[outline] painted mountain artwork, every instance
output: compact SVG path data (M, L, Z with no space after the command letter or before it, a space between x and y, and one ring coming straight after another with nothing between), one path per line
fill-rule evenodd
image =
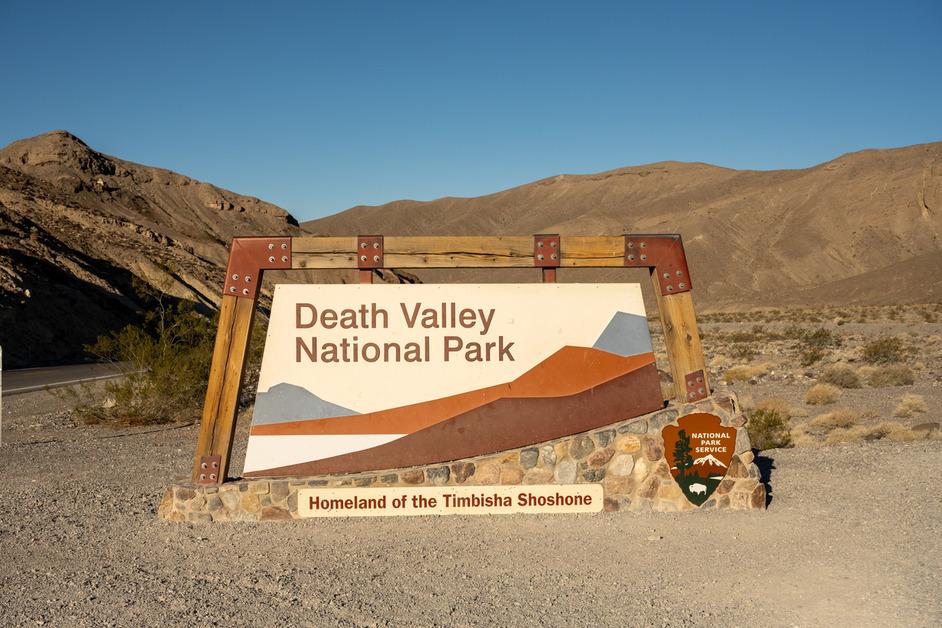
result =
M639 287L633 284L565 285L522 285L452 286L277 286L272 317L284 317L288 325L270 325L270 331L295 327L295 337L268 338L244 469L245 476L277 476L368 471L450 461L538 443L644 414L664 405ZM323 358L325 346L347 347L343 370ZM428 308L427 328L417 337L412 330L420 324L421 303L444 303L443 308ZM415 363L404 363L396 347L419 346ZM326 312L350 312L346 335ZM494 345L489 362L486 353L451 348ZM476 292L486 292L488 308L477 307ZM556 310L552 324L541 313L550 303ZM433 328L437 321L453 321L455 326L441 331ZM366 397L359 382L373 381L372 392ZM322 350L313 356L306 348L317 345ZM383 383L377 395L375 382Z

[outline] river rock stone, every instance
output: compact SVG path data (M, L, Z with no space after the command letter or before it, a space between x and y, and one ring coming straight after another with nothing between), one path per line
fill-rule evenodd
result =
M598 442L600 447L606 447L611 442L615 435L615 430L603 430L596 433L595 436Z
M595 450L595 451L590 454L587 460L589 466L594 467L601 467L607 464L614 454L614 450L608 447Z
M618 428L617 431L620 434L645 434L648 430L647 419L636 419Z
M739 453L751 450L751 444L747 429L738 429L737 432L735 447L735 453Z
M256 512L261 508L258 494L247 493L242 496L240 503L240 508L248 512Z
M554 478L558 484L571 484L575 482L577 469L577 463L569 457L558 462L554 471Z
M186 487L176 487L174 493L177 500L184 502L192 499L196 497L196 493L193 489Z
M748 472L744 465L743 465L738 456L733 456L726 475L727 478L732 478L736 479L740 478L744 478L748 476Z
M251 483L249 488L250 492L257 494L269 494L269 481L255 481Z
M273 502L278 502L284 499L286 499L289 493L289 487L287 482L282 480L277 481L272 481L270 484L270 492Z
M538 462L540 453L538 449L534 448L528 448L520 451L520 465L525 469L529 469L535 466Z
M657 431L662 429L666 425L676 420L679 414L676 408L668 408L653 415L648 421L648 429L645 431Z
M521 484L524 476L523 470L517 465L506 464L500 467L500 484L505 485L514 485Z
M427 482L433 485L439 486L447 484L450 476L450 472L448 466L440 466L427 469L426 474Z
M288 520L292 519L291 513L287 509L276 507L267 507L261 510L260 520L264 521L279 520Z
M475 464L472 462L459 462L451 465L451 473L457 483L463 483L475 473Z
M535 467L528 470L523 477L522 483L530 485L535 484L550 484L553 480L553 472L551 469L543 467Z
M555 465L557 460L555 450L552 445L546 445L540 448L540 453L542 460L543 464L552 469Z
M595 444L589 436L583 435L575 438L570 445L569 452L572 457L577 460L585 459L595 448Z
M608 473L618 476L627 476L631 474L634 468L634 458L630 454L620 453L613 457L608 467Z
M500 466L495 462L491 461L485 463L477 464L472 480L474 484L483 485L487 485L498 484L500 479Z
M414 485L420 484L425 481L425 472L421 469L411 469L400 474L400 477L403 483Z
M650 461L655 461L660 459L664 454L662 445L659 439L657 440L654 438L649 436L643 440L642 445L645 455Z
M750 507L754 509L764 509L766 505L766 492L763 484L759 483L750 495Z
M221 492L219 495L221 500L226 508L231 511L235 510L238 508L241 496L237 491L230 491Z

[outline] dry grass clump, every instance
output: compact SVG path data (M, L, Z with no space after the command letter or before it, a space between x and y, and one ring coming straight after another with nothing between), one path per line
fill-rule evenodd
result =
M855 389L861 387L861 379L857 372L852 367L845 363L839 363L828 366L820 376L820 380L825 383L830 384L846 389Z
M907 427L892 421L886 421L876 426L870 427L858 426L847 428L840 428L830 431L825 440L825 444L831 445L857 443L866 441L887 440L897 442L906 442L916 440L921 437Z
M749 407L759 410L768 410L776 412L789 418L804 417L809 416L805 408L793 406L783 399L777 397L773 397L760 400L756 403L750 403Z
M805 396L805 402L810 405L826 405L836 402L840 397L842 392L840 388L834 385L825 383L818 383L811 387L807 392Z
M838 408L830 412L819 415L807 422L792 429L791 434L795 446L800 447L818 446L823 444L831 432L835 430L841 430L846 431L855 429L861 417L860 413L854 410L846 408Z
M904 394L901 399L900 402L894 411L894 416L901 418L908 418L917 413L924 413L928 410L926 402L922 396L913 394Z
M769 363L756 363L758 364L742 365L736 366L729 369L725 372L724 377L725 381L733 383L736 382L744 382L758 377L767 373L771 366Z
M915 380L915 376L912 370L907 366L903 364L891 364L881 367L876 367L869 371L869 375L867 378L869 385L873 387L882 387L912 385Z
M860 418L860 413L854 410L846 408L838 408L831 412L819 415L808 422L808 427L826 433L839 428L849 428L857 424Z

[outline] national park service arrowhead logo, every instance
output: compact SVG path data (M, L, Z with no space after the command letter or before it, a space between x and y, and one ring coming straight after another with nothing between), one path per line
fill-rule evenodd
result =
M736 428L722 425L720 417L707 413L694 413L680 418L677 425L667 425L662 431L666 459L673 477L689 501L698 506L707 500L724 478L734 454L736 435Z

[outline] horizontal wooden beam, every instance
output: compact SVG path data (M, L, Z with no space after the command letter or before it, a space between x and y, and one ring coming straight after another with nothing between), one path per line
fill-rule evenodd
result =
M533 236L493 237L466 236L438 237L384 236L384 268L534 268ZM292 259L294 268L314 269L319 268L358 268L356 237L297 237L292 239ZM560 267L624 267L624 236L561 236L560 241Z

